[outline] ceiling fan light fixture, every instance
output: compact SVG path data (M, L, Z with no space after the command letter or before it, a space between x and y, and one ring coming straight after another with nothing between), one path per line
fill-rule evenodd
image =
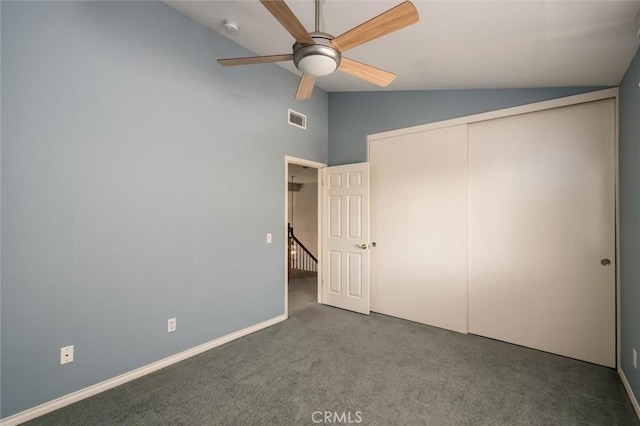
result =
M302 73L311 75L315 77L320 77L328 75L332 73L336 70L338 65L333 58L319 54L315 54L313 55L305 56L298 62L297 67Z
M320 77L328 75L334 72L340 64L341 58L340 52L331 45L332 36L324 33L315 32L310 34L316 44L310 45L304 45L297 43L294 46L294 63L297 69L303 73L316 77Z

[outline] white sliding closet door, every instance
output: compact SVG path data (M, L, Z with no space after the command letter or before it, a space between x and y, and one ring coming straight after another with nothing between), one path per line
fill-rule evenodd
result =
M469 124L469 332L611 367L615 366L615 183L614 155L615 108L613 98L593 102Z
M371 310L377 312L465 333L467 331L467 124L370 141L369 153L371 184L371 237L377 246L371 250Z

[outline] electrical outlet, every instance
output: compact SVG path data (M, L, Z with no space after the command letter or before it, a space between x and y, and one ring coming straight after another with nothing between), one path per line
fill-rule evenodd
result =
M74 361L74 347L72 344L71 346L63 347L60 350L60 363L61 365L69 363Z
M267 244L271 244L272 242L272 235L271 233L267 233L266 236L266 242Z
M172 318L168 320L168 332L172 332L176 331L177 325L177 323L176 318Z
M633 349L633 365L634 369L637 369L637 353L636 349Z

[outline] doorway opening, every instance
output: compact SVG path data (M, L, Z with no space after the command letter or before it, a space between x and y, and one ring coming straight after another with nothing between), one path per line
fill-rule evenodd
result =
M285 221L286 225L285 262L285 314L292 315L320 302L319 296L320 252L320 205L321 185L320 172L323 164L295 158L287 157L285 171L286 182L285 189Z

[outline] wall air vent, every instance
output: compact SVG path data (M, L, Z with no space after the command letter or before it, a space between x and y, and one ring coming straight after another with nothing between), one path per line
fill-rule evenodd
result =
M300 113L289 109L288 112L288 122L289 124L306 130L307 119L306 115Z

